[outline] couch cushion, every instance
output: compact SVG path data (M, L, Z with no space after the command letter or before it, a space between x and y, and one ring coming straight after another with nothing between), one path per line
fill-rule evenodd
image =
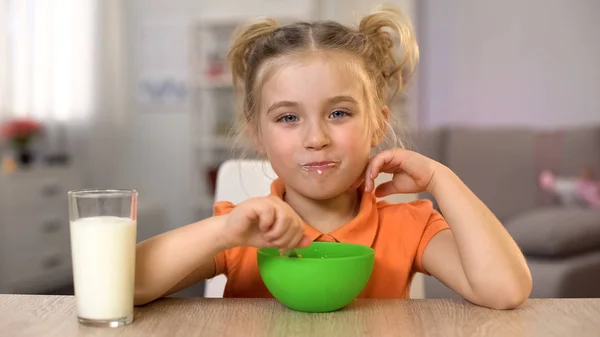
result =
M514 215L519 214L534 207L536 198L537 182L534 162L535 132L524 128L462 128L454 127L447 130L445 140L445 164L455 172L463 181L495 214L501 220L507 219Z
M552 207L533 210L513 218L503 224L506 228L525 255L540 257L564 257L583 253L594 250L600 250L600 210L571 207Z

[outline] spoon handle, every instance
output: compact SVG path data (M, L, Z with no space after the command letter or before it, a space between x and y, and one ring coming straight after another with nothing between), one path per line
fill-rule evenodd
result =
M295 258L299 257L295 249L287 249L282 251L281 252L281 256L285 256Z

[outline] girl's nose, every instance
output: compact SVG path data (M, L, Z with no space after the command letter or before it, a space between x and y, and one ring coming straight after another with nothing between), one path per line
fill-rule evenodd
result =
M331 139L326 125L322 125L322 123L315 123L309 127L306 133L305 142L305 148L312 150L320 150L327 147L331 144Z

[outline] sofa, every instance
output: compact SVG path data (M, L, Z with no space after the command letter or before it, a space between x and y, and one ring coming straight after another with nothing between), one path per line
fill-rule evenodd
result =
M585 166L595 171L596 179L600 179L600 127L575 127L553 130L541 130L522 127L465 127L453 126L435 129L412 131L408 137L408 147L442 163L452 169L475 194L492 210L515 240L525 255L533 277L532 298L600 297L600 209L589 208L578 204L564 205L552 194L539 188L539 175L544 170L549 170L558 175L577 176ZM425 288L427 298L451 298L459 296L432 277L427 277ZM421 196L432 199L430 194Z

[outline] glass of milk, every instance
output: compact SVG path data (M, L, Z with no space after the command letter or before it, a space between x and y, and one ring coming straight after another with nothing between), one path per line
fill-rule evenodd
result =
M81 324L102 327L117 327L129 324L133 321L133 313L136 237L137 198L139 194L134 190L78 190L68 192L71 245L75 294L78 320Z

